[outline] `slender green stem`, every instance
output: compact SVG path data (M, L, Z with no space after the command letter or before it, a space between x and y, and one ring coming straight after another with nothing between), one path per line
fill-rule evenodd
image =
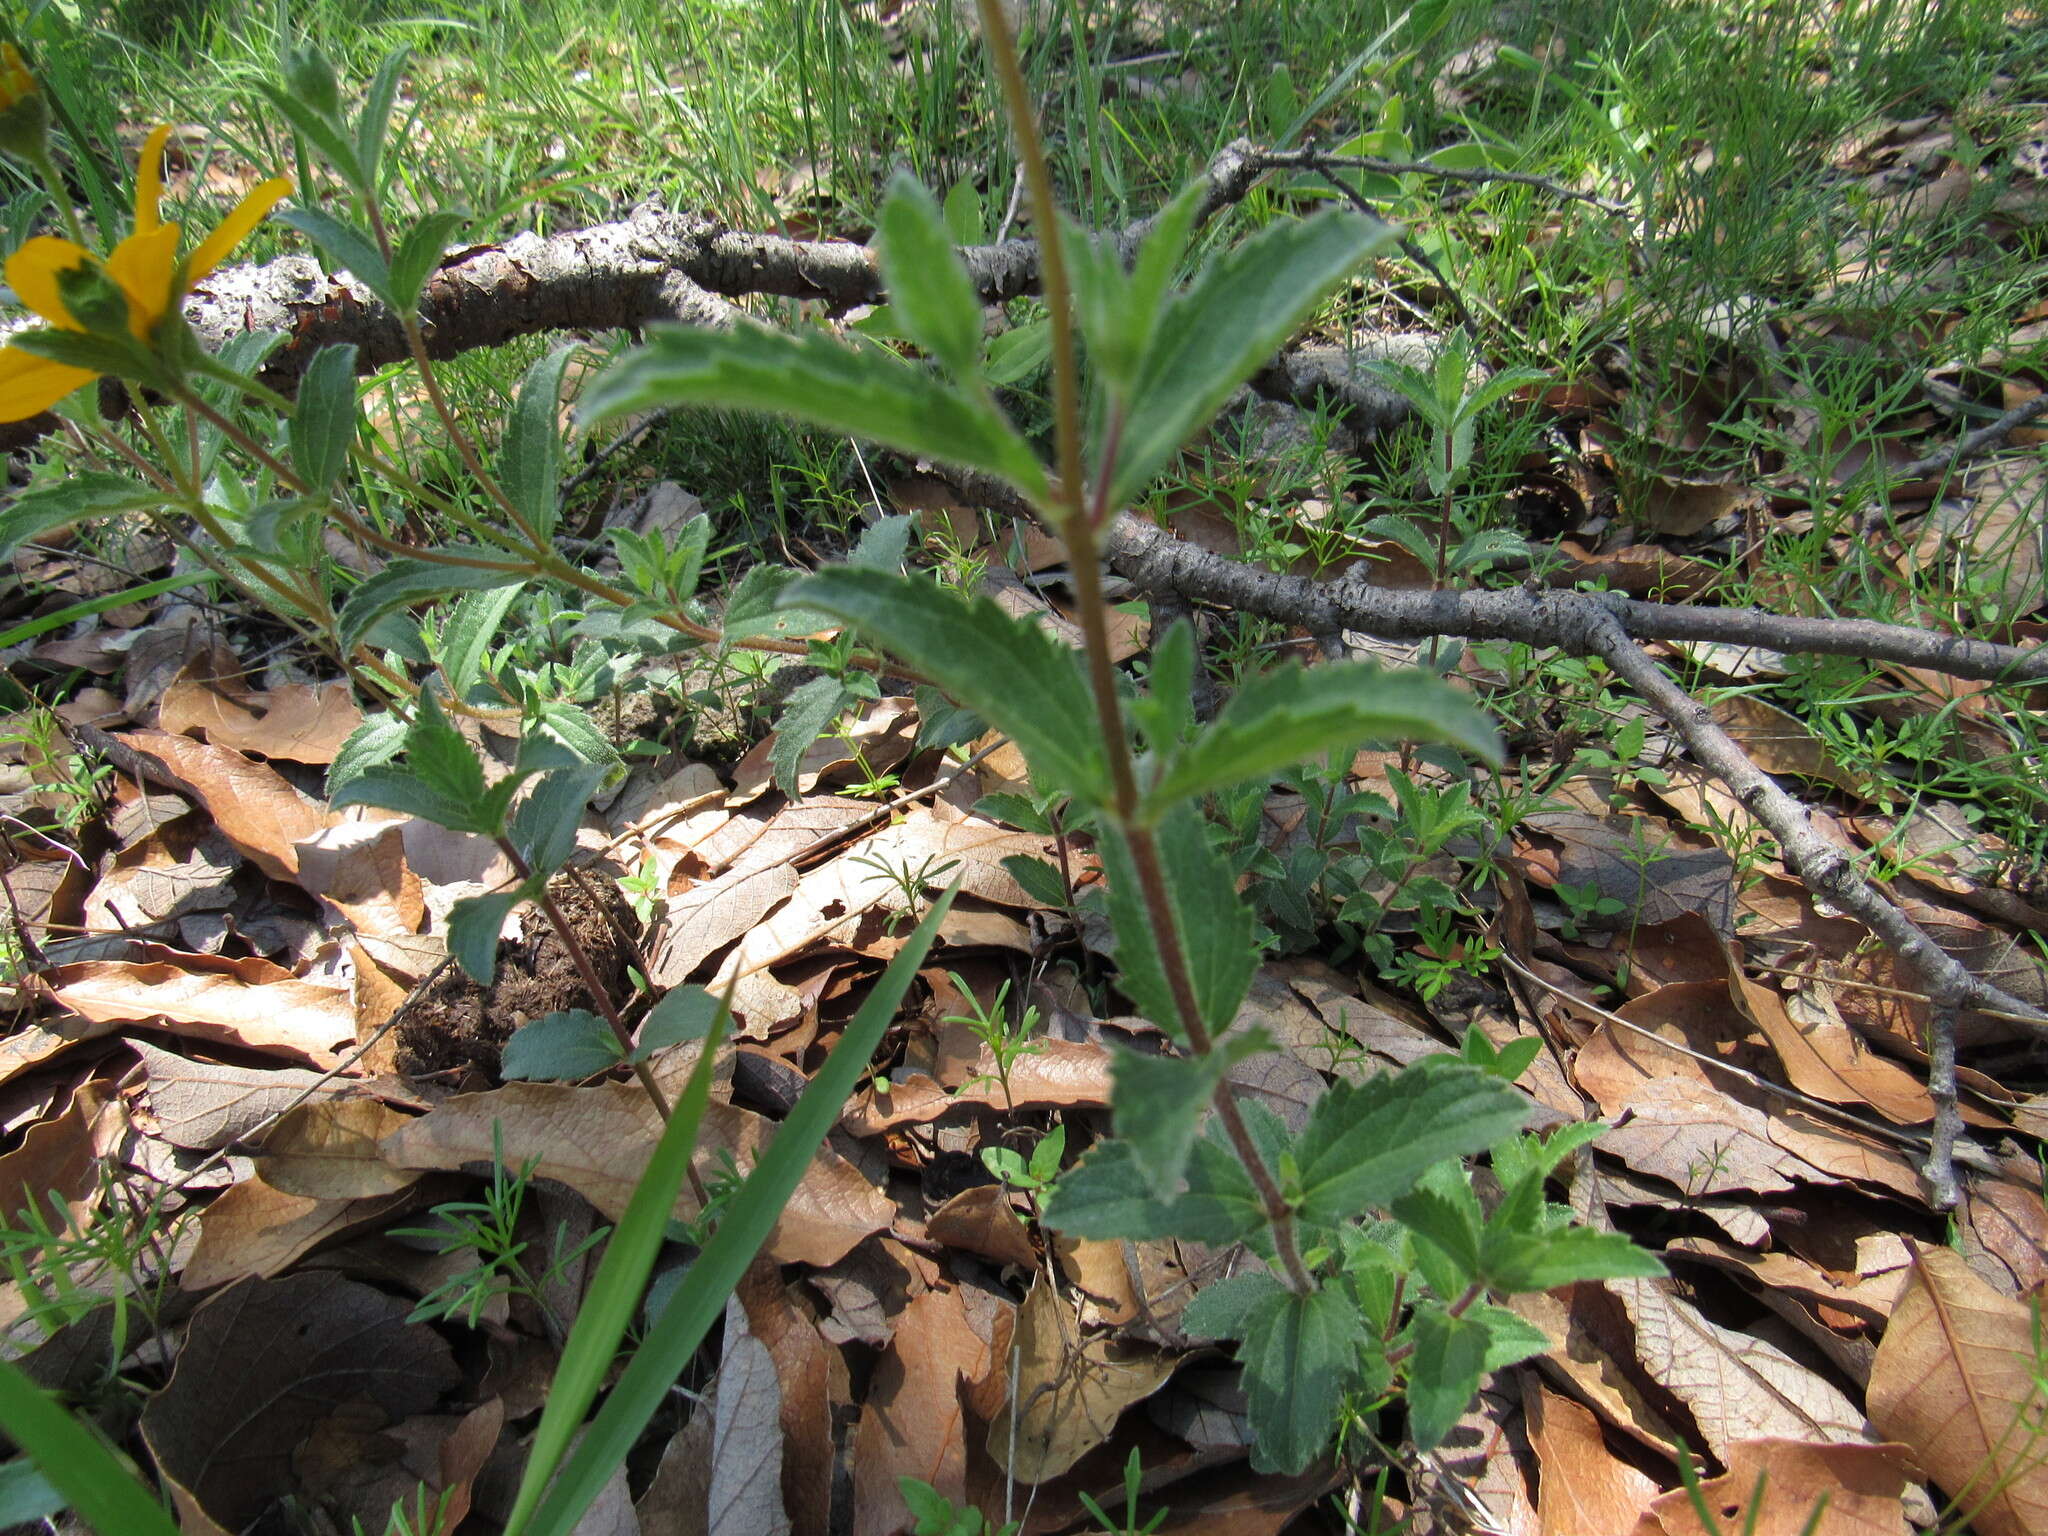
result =
M62 177L44 144L29 158L49 193L69 237L74 243L84 246L86 242L83 228Z
M1059 214L1026 80L999 0L977 0L983 33L998 76L1031 198L1040 256L1041 294L1050 314L1059 478L1054 515L1069 556L1092 696L1112 778L1111 820L1126 838L1177 1013L1191 1049L1206 1056L1214 1043L1204 1023L1152 830L1142 822L1142 796L1124 724L1111 649L1097 533L1116 510L1107 503L1111 474L1107 463L1091 488L1084 474L1078 359ZM1213 1097L1218 1118L1261 1199L1287 1287L1305 1295L1317 1287L1299 1251L1292 1211L1242 1117L1233 1084L1222 1082ZM1113 464L1114 441L1104 447Z

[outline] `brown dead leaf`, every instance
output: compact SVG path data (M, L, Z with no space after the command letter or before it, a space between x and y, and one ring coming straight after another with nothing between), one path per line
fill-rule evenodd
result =
M418 1181L418 1173L394 1168L380 1155L379 1142L412 1118L372 1098L343 1098L312 1101L290 1110L264 1138L257 1169L266 1183L283 1193L323 1200L354 1199L393 1194Z
M894 1335L872 1378L853 1443L854 1536L892 1536L911 1522L897 1485L899 1475L919 1478L956 1503L966 1499L969 1457L965 1397L1000 1367L999 1354L1007 1355L1013 1307L986 1294L948 1286L915 1297L896 1320Z
M769 1348L746 1331L744 1310L734 1301L728 1304L726 1330L712 1408L713 1426L706 1528L709 1536L790 1536L791 1522L782 1502L783 1443L781 1386Z
M193 1060L139 1040L130 1040L127 1045L140 1058L146 1075L145 1102L154 1133L175 1146L209 1151L232 1144L309 1095L315 1101L350 1092L350 1085L311 1071L287 1068L253 1069Z
M1025 1226L1010 1203L1009 1190L997 1183L965 1189L932 1212L926 1221L926 1236L935 1243L983 1256L999 1264L1013 1264L1028 1270L1036 1266L1037 1255Z
M1953 498L1940 502L1929 512L1910 554L1913 567L1939 569L1960 586L1974 577L1989 581L1999 592L2010 615L2023 615L2042 605L2043 573L2039 529L2048 506L2048 473L2044 473L2038 454L1986 461L1969 472L1965 485L1968 503Z
M1003 1408L990 1425L986 1449L996 1464L1026 1484L1035 1485L1060 1475L1113 1434L1123 1410L1156 1392L1172 1373L1177 1358L1159 1350L1102 1335L1084 1336L1079 1320L1054 1287L1040 1277L1019 1309L1015 1335L1014 1376Z
M198 1292L252 1276L268 1278L282 1273L317 1247L378 1227L389 1217L413 1204L413 1190L359 1200L318 1200L282 1193L253 1176L230 1188L211 1203L200 1218L200 1240L179 1278L183 1290Z
M1541 1467L1537 1509L1541 1536L1629 1536L1644 1505L1656 1494L1656 1484L1607 1449L1598 1419L1587 1409L1536 1384L1533 1377L1527 1377L1523 1399L1528 1437Z
M1800 1023L1790 1017L1785 999L1774 990L1749 981L1731 965L1727 985L1736 1004L1772 1045L1790 1085L1811 1097L1842 1105L1866 1105L1899 1125L1913 1125L1932 1121L1933 1104L1922 1084L1894 1060L1874 1054L1859 1035L1837 1017Z
M1958 1235L1974 1270L2006 1294L2025 1294L2048 1287L2048 1216L2039 1185L1998 1178L1971 1179L1965 1188Z
M1689 1195L1708 1195L1733 1191L1771 1192L1791 1189L1796 1178L1810 1172L1798 1157L1772 1142L1768 1117L1705 1083L1686 1077L1655 1078L1636 1087L1619 1106L1614 1125L1594 1144L1638 1172L1665 1179Z
M1447 1526L1455 1510L1459 1527L1477 1521L1480 1507L1485 1511L1485 1528L1502 1536L1543 1536L1536 1505L1532 1499L1531 1478L1537 1460L1530 1444L1522 1394L1515 1381L1520 1372L1490 1380L1451 1428L1443 1444L1424 1461L1427 1471L1418 1504L1444 1513Z
M1650 1376L1687 1406L1714 1454L1724 1460L1737 1440L1766 1437L1862 1444L1875 1439L1865 1418L1838 1389L1770 1343L1712 1322L1671 1290L1668 1280L1640 1279L1602 1282L1635 1323L1637 1357Z
M54 968L47 974L56 1001L93 1020L150 1024L185 1037L291 1056L325 1068L339 1062L338 1051L355 1043L354 1010L346 993L303 982L274 966L275 975L254 985L236 974L190 970L164 962L89 961Z
M1727 1453L1728 1472L1700 1484L1699 1492L1716 1518L1712 1529L1703 1524L1688 1492L1679 1488L1651 1502L1632 1536L1718 1536L1735 1529L1753 1536L1907 1536L1909 1526L1901 1502L1907 1484L1906 1447L1899 1445L1856 1445L1759 1438L1735 1443Z
M869 701L846 729L852 743L837 733L820 736L808 746L799 762L795 788L798 795L808 795L828 779L846 783L849 770L885 773L909 756L918 727L914 702L908 697L887 696ZM759 798L773 787L770 760L777 741L772 733L735 763L729 805L740 806Z
M449 1348L429 1327L405 1322L408 1303L334 1274L306 1274L275 1280L246 1280L198 1308L171 1379L142 1412L142 1435L172 1491L185 1532L242 1530L293 1485L293 1455L312 1429L339 1402L365 1405L372 1429L427 1410L460 1379Z
M273 878L296 882L298 870L297 844L316 835L337 818L302 794L273 769L249 760L237 752L161 731L118 732L113 739L155 761L169 780L201 804L231 844Z
M1735 695L1715 701L1710 710L1714 720L1743 748L1757 767L1770 774L1792 774L1832 785L1859 799L1883 799L1884 793L1863 776L1842 765L1809 726L1784 711L1749 695Z
M834 1468L833 1418L850 1397L845 1364L838 1350L826 1342L797 1291L784 1285L778 1265L758 1259L739 1285L735 1299L745 1310L748 1332L765 1347L773 1361L780 1386L780 1423L782 1434L782 1502L795 1536L828 1536Z
M345 679L317 685L289 684L264 693L243 688L239 667L228 675L219 675L216 666L222 653L209 651L187 661L160 701L158 729L171 734L202 733L211 745L314 765L331 765L348 736L361 724L362 716Z
M1671 1410L1652 1403L1654 1385L1645 1382L1635 1358L1631 1323L1611 1293L1591 1282L1508 1298L1509 1308L1549 1336L1552 1347L1537 1361L1547 1375L1600 1415L1603 1421L1662 1457L1674 1456L1682 1434L1663 1415Z
M2042 1411L2033 1341L2041 1329L2038 1299L2025 1303L2001 1296L1950 1249L1914 1245L1910 1272L1877 1353L1868 1394L1872 1418L1884 1434L1909 1446L1918 1465L1967 1510L1979 1536L2030 1536L2048 1528L2048 1467L2035 1431Z
M18 1146L0 1157L0 1222L19 1227L22 1212L32 1207L46 1219L50 1217L52 1195L67 1202L85 1199L97 1186L102 1158L117 1150L128 1122L120 1101L108 1099L105 1083L90 1079L79 1087L62 1112L31 1125Z

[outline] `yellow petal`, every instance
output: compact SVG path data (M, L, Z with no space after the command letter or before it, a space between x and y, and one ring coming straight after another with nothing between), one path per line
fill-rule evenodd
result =
M61 329L82 329L65 308L58 282L58 274L89 264L93 257L83 246L57 236L37 236L26 241L5 263L5 277L21 302L48 323Z
M176 222L163 224L146 233L135 233L119 243L105 262L106 270L125 293L129 301L131 332L145 341L158 321L167 313L175 297L176 252L181 230Z
M0 350L0 421L9 422L22 420L45 411L96 375L90 371L63 364L10 346Z
M215 270L280 200L293 191L289 178L272 177L252 189L218 227L193 251L186 264L187 287Z
M160 207L163 190L163 171L164 151L171 129L169 125L161 125L152 131L142 150L139 162L135 198L135 234L148 234L161 224Z

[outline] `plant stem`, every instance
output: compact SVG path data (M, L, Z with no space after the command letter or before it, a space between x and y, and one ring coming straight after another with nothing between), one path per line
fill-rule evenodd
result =
M1151 827L1141 824L1141 793L1125 729L1112 657L1097 535L1114 511L1108 502L1117 433L1114 416L1105 452L1110 458L1091 487L1084 475L1078 360L1058 208L1018 54L998 0L977 0L982 29L1002 89L1030 196L1039 240L1041 295L1050 315L1059 477L1057 508L1048 508L1068 549L1094 707L1112 778L1111 819L1127 841L1163 966L1189 1046L1206 1056L1214 1044L1203 1020ZM1259 1196L1288 1288L1299 1294L1311 1294L1317 1287L1301 1256L1291 1209L1244 1121L1231 1083L1219 1082L1213 1100L1218 1118Z

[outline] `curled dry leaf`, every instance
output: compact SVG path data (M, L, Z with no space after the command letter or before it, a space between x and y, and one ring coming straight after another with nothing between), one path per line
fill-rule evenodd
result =
M1038 1260L1026 1227L1013 1208L1008 1190L1000 1184L985 1184L964 1190L933 1211L926 1221L926 1237L944 1246L976 1254L1000 1264L1011 1264L1030 1270Z
M284 1193L322 1200L354 1199L393 1194L418 1181L418 1172L393 1168L381 1155L379 1142L412 1118L371 1098L347 1098L311 1102L290 1110L264 1138L258 1168L266 1183Z
M372 1429L427 1410L460 1379L448 1346L428 1327L406 1323L407 1303L334 1274L306 1274L275 1280L247 1280L205 1303L194 1315L176 1370L142 1414L143 1437L167 1481L185 1532L240 1531L293 1486L293 1455L315 1425L344 1401L368 1412Z
M1726 1453L1727 1472L1701 1483L1699 1491L1717 1520L1713 1528L1704 1525L1689 1495L1680 1488L1651 1501L1631 1536L1718 1536L1737 1530L1752 1536L1907 1536L1909 1527L1902 1502L1908 1481L1907 1448L1898 1444L1860 1445L1761 1438L1734 1443Z
M2044 1408L2034 1341L2042 1335L2038 1298L2025 1303L2000 1295L1949 1248L1915 1246L1907 1280L1877 1352L1868 1394L1871 1416L1883 1434L1907 1445L1920 1468L1966 1511L1978 1536L2032 1536L2048 1527L2048 1460L2043 1459L2039 1428Z
M116 734L115 741L155 761L164 777L201 804L230 843L271 877L295 882L298 871L297 844L315 835L337 818L302 794L272 768L251 761L235 751L158 730Z
M321 684L288 684L266 692L242 689L239 670L226 674L218 673L219 651L196 655L183 666L159 702L158 728L165 733L187 735L201 731L211 745L314 765L331 765L348 736L361 724L362 716L345 679Z
M374 1228L413 1203L412 1189L358 1200L322 1200L287 1194L252 1176L229 1189L210 1204L200 1218L200 1238L180 1277L181 1288L194 1293L253 1276L267 1278L281 1274L316 1248Z
M783 1283L779 1266L768 1260L757 1260L737 1288L737 1303L744 1308L748 1332L765 1347L773 1361L779 1383L782 1503L796 1536L826 1536L830 1524L834 1467L833 1416L851 1397L845 1364L838 1350L827 1343L795 1292Z

